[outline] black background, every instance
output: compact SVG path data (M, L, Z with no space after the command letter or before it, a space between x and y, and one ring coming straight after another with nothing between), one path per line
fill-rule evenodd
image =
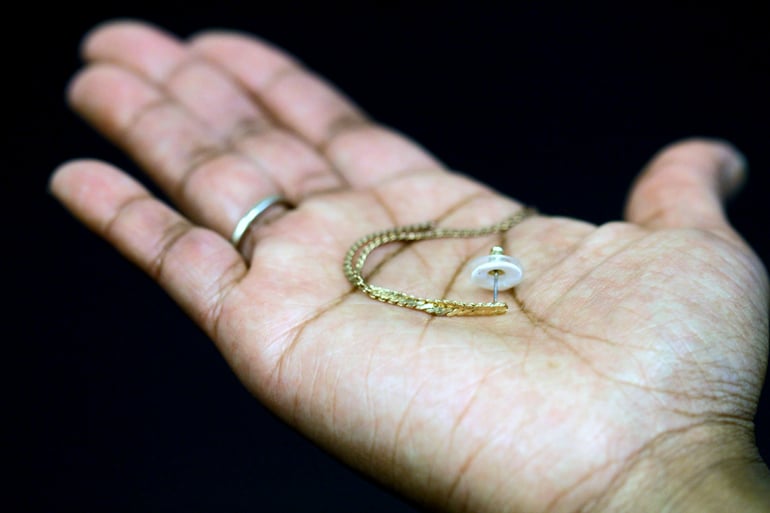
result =
M6 463L14 474L10 499L23 511L282 511L413 511L410 507L336 462L268 414L239 384L208 340L150 280L79 224L46 193L46 181L57 164L76 157L97 157L116 163L145 180L132 163L66 108L63 90L80 63L76 50L83 34L99 22L122 16L152 21L182 36L207 28L232 28L255 33L289 50L340 87L375 118L410 135L447 163L551 214L574 216L598 223L619 219L630 182L655 150L676 139L697 135L728 139L746 154L750 167L748 185L728 207L731 220L767 264L770 260L767 237L770 154L768 139L770 38L762 11L734 3L716 8L686 4L613 8L598 4L481 7L468 4L400 5L283 4L281 11L251 2L215 2L204 9L181 2L149 6L107 3L52 9L26 5L5 18L4 65L7 168L2 174L5 274L10 278L5 307L6 424L12 428L6 439ZM765 459L770 460L769 395L764 392L757 421L758 443Z

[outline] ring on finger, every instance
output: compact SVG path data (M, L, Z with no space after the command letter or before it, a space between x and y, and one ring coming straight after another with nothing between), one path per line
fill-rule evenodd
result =
M239 247L241 240L248 229L254 222L272 206L280 204L290 207L294 206L282 195L276 194L267 197L259 201L240 218L235 227L230 239L233 245L237 248Z

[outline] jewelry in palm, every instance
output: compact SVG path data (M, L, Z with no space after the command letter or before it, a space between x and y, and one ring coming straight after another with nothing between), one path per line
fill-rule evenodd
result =
M480 257L471 261L471 281L478 286L493 291L493 301L485 303L465 302L447 299L423 298L402 292L368 283L362 275L362 271L368 256L378 247L393 242L413 242L431 239L478 237L507 231L537 212L531 208L524 208L499 223L489 226L471 229L441 228L430 222L413 225L397 227L366 235L357 240L346 253L342 270L350 283L373 299L387 303L424 312L436 316L480 316L504 314L508 308L507 304L498 300L498 291L510 289L519 283L523 277L523 267L517 259L503 254L502 247L494 246L489 255Z

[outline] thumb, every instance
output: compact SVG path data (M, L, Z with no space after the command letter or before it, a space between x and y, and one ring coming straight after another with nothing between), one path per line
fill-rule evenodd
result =
M626 220L652 229L679 228L697 228L711 230L732 230L725 214L723 201L739 189L745 178L745 159L733 146L723 141L704 139L689 139L669 145L656 154L638 177L632 188L626 207Z

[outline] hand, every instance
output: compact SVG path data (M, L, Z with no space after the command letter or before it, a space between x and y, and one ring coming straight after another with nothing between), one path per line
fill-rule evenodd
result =
M634 504L634 511L720 507L712 496L745 508L769 503L767 468L754 453L752 422L766 365L768 285L763 265L727 221L720 201L742 182L742 159L724 142L693 140L674 144L654 156L631 190L625 221L596 226L576 220L539 215L498 237L429 241L378 250L366 271L370 282L419 295L488 302L490 292L475 289L463 274L464 263L499 243L525 264L525 279L514 291L501 294L512 308L505 316L443 319L373 300L349 285L340 268L347 248L364 234L394 226L436 219L443 226L472 228L492 224L521 208L520 204L465 176L451 172L418 144L374 122L322 79L276 48L248 36L210 31L185 42L148 25L124 22L101 26L86 38L83 49L88 64L74 79L68 94L75 110L126 151L145 169L178 210L151 196L138 182L104 162L78 161L65 164L52 176L51 190L73 214L152 276L210 336L245 386L280 417L343 460L419 504L450 511L602 511ZM278 191L286 195L297 207L259 219L239 252L228 240L238 219L257 201Z

